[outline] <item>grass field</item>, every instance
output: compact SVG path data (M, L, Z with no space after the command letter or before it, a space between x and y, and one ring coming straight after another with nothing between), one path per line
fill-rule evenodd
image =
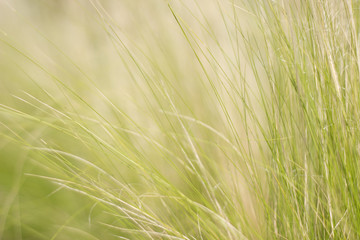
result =
M360 239L360 41L360 2L356 0L61 0L0 0L0 240L37 239L178 239L193 240L232 239Z

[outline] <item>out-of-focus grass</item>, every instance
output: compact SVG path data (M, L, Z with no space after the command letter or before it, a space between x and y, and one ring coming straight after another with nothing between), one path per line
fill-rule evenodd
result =
M359 235L359 103L359 3L350 1L317 1L313 0L291 1L171 1L149 0L115 1L111 0L47 1L3 0L0 9L0 148L0 239L297 239L357 239Z

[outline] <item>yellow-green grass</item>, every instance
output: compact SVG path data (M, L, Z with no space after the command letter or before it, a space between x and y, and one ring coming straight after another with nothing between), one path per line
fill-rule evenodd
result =
M360 237L359 159L360 155L359 135L360 85L359 12L360 2L347 0L285 0L273 1L161 0L103 1L91 0L37 1L14 0L1 2L0 17L0 239L293 239L356 239Z

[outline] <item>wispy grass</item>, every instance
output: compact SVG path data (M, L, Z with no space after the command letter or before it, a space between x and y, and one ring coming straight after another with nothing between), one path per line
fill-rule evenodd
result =
M0 12L8 22L0 25L1 83L0 125L1 133L0 208L0 239L310 239L358 239L360 234L359 155L359 75L359 4L355 1L318 1L312 0L290 1L155 1L89 1L36 2L31 9L28 3L18 0L4 5Z

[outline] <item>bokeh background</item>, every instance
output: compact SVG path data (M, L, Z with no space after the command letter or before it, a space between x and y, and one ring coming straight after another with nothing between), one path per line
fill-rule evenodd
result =
M185 147L181 147L175 142L184 137L176 113L193 117L185 126L200 138L196 140L206 162L208 170L234 193L230 198L241 202L254 229L260 230L261 222L260 212L248 189L244 186L246 173L239 174L229 162L237 155L234 151L223 148L216 144L223 140L207 127L198 127L196 121L207 123L229 138L240 135L249 137L231 140L241 141L249 153L253 147L248 140L253 133L249 133L252 123L244 123L238 112L243 106L240 97L231 99L245 88L256 90L254 78L246 68L246 61L240 50L242 42L231 19L236 15L236 26L245 32L251 30L254 24L251 14L241 8L241 2L236 3L238 10L228 1L220 2L216 1L108 0L99 1L91 0L0 0L0 103L2 107L0 118L0 239L116 239L120 236L136 239L134 235L99 224L105 222L132 228L119 217L107 213L109 207L56 183L51 178L75 179L79 176L91 176L90 181L102 183L104 189L109 189L130 202L131 196L123 196L121 186L115 184L102 174L77 163L62 163L70 160L60 154L47 155L46 151L37 152L36 148L61 149L102 166L106 172L132 187L140 195L154 190L139 170L122 161L118 154L107 149L96 139L86 136L86 131L91 131L115 149L120 149L125 155L140 159L160 173L185 194L192 196L195 188L201 189L201 182L194 176L187 176L194 186L187 185L173 164L186 173L188 166L168 160L170 156L154 150L154 143L129 132L142 136L148 136L159 141L176 156L183 156ZM174 205L169 218L187 219L183 208ZM197 231L190 220L184 220L178 227L184 231ZM149 203L160 216L168 214L158 202ZM185 37L178 21L193 34L190 40ZM261 112L253 101L255 111L261 120ZM223 103L227 106L227 111L221 111ZM237 164L245 168L246 162ZM230 116L233 125L227 124ZM239 77L239 68L244 76ZM250 101L256 97L247 96ZM242 80L246 76L246 85ZM214 100L220 97L222 102Z

